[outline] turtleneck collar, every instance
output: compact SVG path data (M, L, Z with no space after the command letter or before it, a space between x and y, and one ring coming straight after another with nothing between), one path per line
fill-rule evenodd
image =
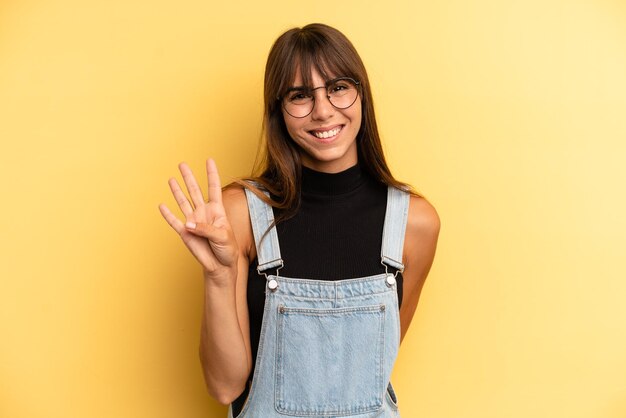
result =
M358 163L357 164L345 170L337 173L327 173L321 172L302 166L302 192L306 194L332 196L348 193L354 190L364 183L366 179L365 174Z

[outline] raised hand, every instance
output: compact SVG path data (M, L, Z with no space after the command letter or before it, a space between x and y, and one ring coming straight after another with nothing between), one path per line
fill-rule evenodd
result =
M233 283L237 273L238 246L222 202L222 193L220 180L216 165L212 159L208 159L206 165L208 184L208 202L205 202L204 197L192 172L187 164L181 163L179 167L191 201L187 197L176 180L172 177L168 182L172 193L185 218L184 222L176 217L164 204L159 205L160 212L169 225L178 233L187 247L203 267L206 278L216 285L228 285Z

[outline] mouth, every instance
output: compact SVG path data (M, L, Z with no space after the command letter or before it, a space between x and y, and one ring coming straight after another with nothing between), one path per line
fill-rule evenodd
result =
M342 130L343 126L344 125L341 125L330 128L325 128L314 130L309 131L309 133L316 137L317 139L326 140L331 139L338 135L341 130Z

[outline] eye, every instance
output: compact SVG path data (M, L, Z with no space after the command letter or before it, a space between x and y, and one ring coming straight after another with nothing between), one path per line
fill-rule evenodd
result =
M348 80L337 80L330 85L329 84L328 90L329 94L335 96L341 96L346 94L354 89L354 85Z
M344 81L340 81L335 83L330 86L330 90L333 92L337 92L343 90L348 89L349 87L348 83Z
M300 103L305 102L311 99L312 96L308 93L304 91L294 91L289 94L287 98L289 102L296 103Z

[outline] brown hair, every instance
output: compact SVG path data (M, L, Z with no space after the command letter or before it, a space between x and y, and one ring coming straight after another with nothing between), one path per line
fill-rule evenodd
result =
M370 85L364 65L352 43L338 30L324 24L316 23L288 30L277 39L271 48L266 65L264 83L264 108L263 131L264 146L260 146L252 177L237 182L252 191L268 203L281 210L276 223L295 215L300 203L301 173L301 161L298 147L288 134L281 108L281 99L290 86L299 70L304 86L311 85L311 69L315 68L324 79L329 79L333 76L348 76L360 82L360 94L362 102L362 123L357 136L358 162L366 172L381 183L413 192L410 186L395 179L392 175L385 160L376 122ZM250 181L254 182L272 195L270 200Z

